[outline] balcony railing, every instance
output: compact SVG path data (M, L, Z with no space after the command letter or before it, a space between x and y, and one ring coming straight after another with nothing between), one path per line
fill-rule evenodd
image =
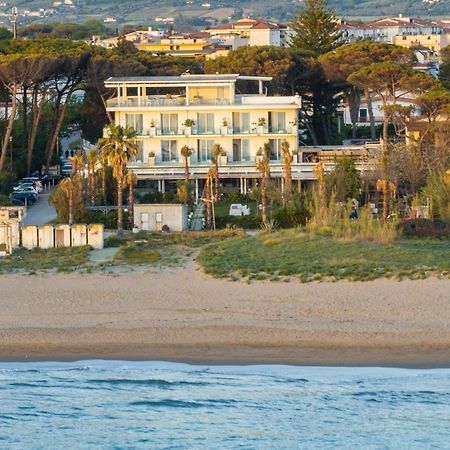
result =
M251 105L259 106L268 105L286 105L299 104L299 98L291 96L270 96L248 95L237 95L231 100L228 98L211 98L195 97L188 100L185 96L161 97L150 97L114 98L107 101L107 108L113 108L158 107L198 106L204 105L209 106Z
M296 127L287 127L286 129L274 130L276 129L271 130L267 127L265 127L261 130L257 127L253 127L249 129L246 129L227 127L225 131L225 127L219 127L212 129L202 129L194 125L191 129L190 135L195 136L213 136L236 135L268 135L275 138L277 136L297 134L297 130ZM185 135L185 129L181 127L170 130L164 130L160 128L149 129L144 129L138 133L138 136L143 137L168 137L172 136L176 137Z

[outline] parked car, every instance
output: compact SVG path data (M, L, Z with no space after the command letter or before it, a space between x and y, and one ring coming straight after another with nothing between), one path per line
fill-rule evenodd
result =
M18 192L26 190L32 190L36 195L37 196L38 195L38 191L35 183L22 183L17 186L13 187L13 192Z
M33 192L29 191L15 191L11 196L11 202L15 205L33 204L36 202L37 198L37 194Z
M61 175L66 176L71 175L72 171L72 164L68 163L66 163L61 166L61 170L60 171Z
M36 190L37 188L38 193L42 192L43 188L43 187L42 183L38 177L28 177L22 179L21 182L26 183L30 182L35 184Z
M250 215L250 209L247 205L237 204L231 204L230 207L229 215L232 216L246 216Z

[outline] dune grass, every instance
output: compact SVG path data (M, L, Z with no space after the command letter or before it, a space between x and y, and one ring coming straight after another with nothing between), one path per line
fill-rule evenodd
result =
M120 247L113 259L113 261L121 264L140 265L148 264L152 264L159 260L161 256L158 252L147 247L141 245L131 244L129 245Z
M31 250L21 249L14 250L13 255L0 259L0 273L7 273L17 271L26 271L30 272L37 271L44 271L56 269L58 271L72 271L82 266L88 262L88 255L91 247L64 248L54 248L46 250L38 249Z
M339 280L344 279L358 281L370 280L382 277L407 278L416 279L434 275L450 278L450 241L399 241L389 244L337 240L328 237L312 236L296 230L287 230L269 234L263 233L253 237L243 237L208 245L202 248L197 259L206 272L217 277L260 279L271 279L283 277L296 277L303 282L318 280Z

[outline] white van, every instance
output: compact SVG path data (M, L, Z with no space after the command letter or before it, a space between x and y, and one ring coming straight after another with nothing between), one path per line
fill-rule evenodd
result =
M247 205L237 204L231 204L230 207L229 215L232 216L246 216L250 215L250 209Z

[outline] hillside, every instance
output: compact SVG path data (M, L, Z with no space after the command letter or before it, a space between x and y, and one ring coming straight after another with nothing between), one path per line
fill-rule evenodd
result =
M281 0L275 4L269 0L261 0L257 2L253 0L112 0L59 0L62 4L58 6L53 6L53 0L15 0L20 14L18 21L20 25L37 21L80 22L88 18L94 18L102 20L108 17L114 17L118 24L134 22L145 25L153 25L155 17L173 17L181 21L186 20L189 25L201 27L205 21L213 19L220 21L226 21L229 17L240 18L243 13L256 17L263 17L283 21L289 21L298 10L301 4L301 0ZM450 2L446 0L398 0L394 2L390 0L329 0L339 16L344 16L348 18L369 18L387 16L392 16L400 14L416 17L450 17ZM45 10L45 17L36 17L31 14L25 17L22 13L26 10L36 13L41 8ZM14 0L6 0L6 7L1 7L0 11L10 12ZM6 17L4 23L9 23Z

